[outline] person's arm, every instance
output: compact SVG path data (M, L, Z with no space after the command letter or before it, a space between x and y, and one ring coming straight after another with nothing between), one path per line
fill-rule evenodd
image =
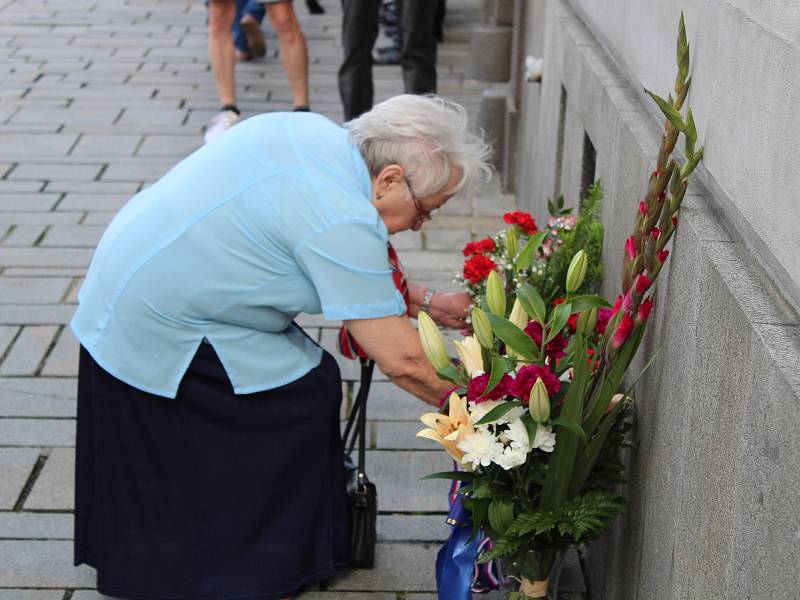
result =
M437 406L443 395L454 385L439 378L423 351L417 331L406 316L393 316L381 318L353 320L345 321L345 325L358 343L375 362L380 369L395 384L428 403Z
M428 312L432 319L440 325L455 329L460 329L465 327L471 300L469 295L465 292L438 292L433 295ZM412 317L416 317L421 309L425 295L429 288L409 281L409 312Z

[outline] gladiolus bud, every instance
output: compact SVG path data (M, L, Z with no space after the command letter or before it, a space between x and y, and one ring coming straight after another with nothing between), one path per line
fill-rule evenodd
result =
M479 308L473 308L471 315L471 322L475 336L479 343L485 348L489 349L493 348L493 333L491 324L486 314Z
M623 299L622 295L618 295L618 296L612 309L612 313L611 314L612 316L617 314L620 309L622 305Z
M653 306L653 300L648 297L641 304L638 310L637 317L638 322L645 322L648 318L652 310Z
M644 201L642 199L639 204L639 211L642 215L646 216L646 206Z
M612 349L617 350L623 345L630 335L634 325L634 321L629 314L625 313L615 331L611 341Z
M524 330L529 323L529 319L527 314L523 308L519 300L515 299L509 319L512 323L521 329Z
M529 400L529 410L532 417L537 423L544 423L549 419L550 413L550 402L548 393L545 385L541 377L537 379L531 390Z
M486 290L486 298L489 309L494 314L505 318L506 304L506 294L499 276L496 271L492 271L488 276Z
M450 360L447 354L445 344L445 340L442 334L431 317L421 310L418 315L419 331L420 338L423 349L428 359L437 371L443 370L450 364Z
M576 327L577 331L586 336L590 335L593 333L597 323L598 317L598 309L595 307L589 310L581 312Z
M621 393L618 393L613 395L607 407L606 414L610 412L615 408L617 404L625 399L625 395Z
M506 241L506 245L509 259L512 260L515 258L518 252L518 240L516 231L516 227L512 227L507 230Z
M677 216L673 216L672 218L672 222L673 228L676 228L678 224L678 220Z
M651 283L650 279L646 275L642 274L637 277L635 287L637 295L641 296L650 287Z
M651 235L653 239L654 240L658 240L658 238L661 232L660 231L657 227L654 227L651 231Z
M566 291L570 293L575 291L580 287L584 280L586 275L588 264L588 257L585 251L581 248L575 255L572 260L568 269L566 281Z
M669 250L662 250L657 254L657 258L660 263L663 264L666 260L669 254Z
M625 250L630 260L634 260L637 254L637 250L635 238L636 237L632 236L625 242Z

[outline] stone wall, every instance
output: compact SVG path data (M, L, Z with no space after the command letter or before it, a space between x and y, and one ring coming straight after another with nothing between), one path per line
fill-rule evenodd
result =
M591 550L592 599L800 598L800 330L794 293L800 277L797 230L800 220L793 180L800 121L786 112L786 102L800 102L797 67L798 11L785 2L685 1L695 80L690 98L706 150L706 160L687 196L667 271L662 273L657 306L633 372L658 350L660 358L637 386L636 449L628 453L630 510ZM622 252L659 145L660 118L641 93L644 85L665 96L674 81L674 43L680 9L677 1L516 0L515 39L525 54L545 57L541 83L518 81L508 87L508 120L516 118L517 146L504 152L506 187L516 190L518 204L544 219L547 197L563 193L574 206L587 181L599 176L605 185L605 295L615 297L620 289Z

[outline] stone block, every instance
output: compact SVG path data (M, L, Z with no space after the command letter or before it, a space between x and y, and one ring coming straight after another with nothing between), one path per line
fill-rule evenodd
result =
M0 180L0 193L23 193L38 192L42 190L44 186L43 181L25 181L4 179L6 180Z
M30 493L27 498L24 505L24 510L74 510L74 486L75 452L73 448L63 448L59 447L52 450Z
M200 147L203 142L201 138L195 135L177 136L150 135L145 137L143 142L137 151L137 156L148 157L181 157L189 155Z
M492 149L490 161L495 167L500 167L502 160L505 141L505 127L507 111L507 90L502 88L493 88L485 91L482 96L477 119L477 127L483 131L487 143L491 145Z
M100 225L107 227L116 214L116 212L110 211L94 211L86 214L85 218L83 219L82 224L87 225Z
M0 417L50 417L54 418L75 417L76 406L75 397L77 385L75 379L62 378L52 379L14 377L12 378L0 378Z
M55 206L56 202L60 199L60 195L56 194L30 193L5 193L0 195L0 211L19 211L23 212L32 211L49 211Z
M87 566L74 567L72 563L73 541L9 540L0 540L0 586L7 588L13 587L50 588L87 588L95 586L95 571Z
M460 251L471 239L471 233L465 230L449 229L429 229L423 232L425 250L444 251Z
M70 151L70 156L87 157L104 157L111 158L132 156L142 140L142 136L138 135L124 135L90 134L82 134L75 147ZM108 103L108 99L102 99L101 102Z
M66 325L71 319L75 310L75 306L65 305L0 305L0 323L8 325ZM19 274L31 274L30 271L19 270ZM64 271L57 271L56 275L61 275Z
M418 421L420 415L428 411L430 406L390 382L377 382L372 384L369 396L367 414L369 420L386 421Z
M0 509L7 510L13 509L37 461L40 450L32 448L0 448L0 495Z
M0 592L0 600L63 600L63 592L59 590L47 590L25 589L2 589Z
M74 420L54 419L43 419L39 418L29 419L3 418L0 422L0 439L5 446L75 446L75 424Z
M45 230L45 226L33 225L20 225L14 227L8 236L3 240L2 245L9 247L29 247L34 245L41 237Z
M329 590L383 590L390 589L408 591L435 591L435 557L440 545L434 544L412 544L385 543L377 545L376 554L376 565L374 569L351 571L332 581Z
M106 182L121 181L141 181L152 182L157 180L173 166L165 163L163 162L132 162L128 163L112 164L103 172L102 181Z
M511 71L512 27L478 26L473 29L471 35L467 76L474 79L493 82L501 82L510 80Z
M31 375L35 374L52 342L57 330L56 326L28 326L23 328L0 366L0 375L6 376L11 375Z
M450 535L450 529L446 522L446 515L390 515L380 514L377 521L377 530L378 540L382 542L428 542L441 543Z
M50 124L86 126L109 126L116 120L120 112L119 108L101 108L89 110L77 110L69 108L22 108L9 122L13 124Z
M54 346L48 355L42 370L42 376L64 377L62 376L72 377L77 376L78 372L79 354L80 345L69 327L65 326L62 330Z
M4 355L19 331L19 327L5 326L0 326L0 356Z
M53 192L66 193L75 192L91 194L98 194L113 193L126 194L130 197L138 191L141 184L137 181L110 181L106 180L86 182L78 182L66 180L50 180L46 185L44 189L48 192Z
M54 224L71 224L78 223L83 216L83 212L76 212L0 212L0 225L32 225L41 224L45 225Z
M143 133L159 133L160 126L179 126L183 124L187 116L187 111L180 109L166 109L154 110L130 108L126 108L122 115L117 122L120 125L128 126L133 125L142 128Z
M443 450L425 451L377 451L368 451L366 461L366 470L372 481L376 483L379 496L378 505L381 512L444 512L448 510L447 501L448 483L444 481L420 481L419 478L434 472L450 470L452 462Z
M375 447L380 450L399 449L438 450L442 448L430 440L416 437L416 433L426 427L418 418L414 421L407 421L381 422L373 423L374 431ZM422 405L418 417L424 413L433 411L434 407L427 407ZM373 416L368 413L368 419Z
M83 225L74 225L54 226L50 227L45 235L39 243L39 247L82 247L95 249L106 227L101 225Z
M0 253L0 266L55 267L88 267L94 250L86 249L64 249L42 248L1 248Z
M118 210L130 199L131 195L127 193L89 193L73 192L67 194L58 205L57 209L60 211L114 211Z
M96 164L48 164L24 163L17 166L8 178L18 180L47 180L54 179L76 181L91 181L95 179L102 169L102 165Z
M46 278L18 277L0 277L0 303L7 304L57 304L63 299L72 281L70 278L64 278L50 277Z
M6 538L23 539L73 539L74 519L72 514L10 512L0 512L0 539ZM2 594L0 594L0 600L4 600Z

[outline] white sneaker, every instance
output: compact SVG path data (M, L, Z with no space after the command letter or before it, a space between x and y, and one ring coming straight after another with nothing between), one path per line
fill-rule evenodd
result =
M204 136L205 143L209 142L222 133L233 126L240 120L240 116L231 110L223 110L212 118L207 127Z

